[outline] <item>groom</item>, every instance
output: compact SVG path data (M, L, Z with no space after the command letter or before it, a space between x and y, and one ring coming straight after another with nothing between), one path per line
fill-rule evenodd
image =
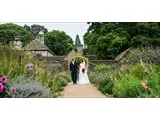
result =
M70 63L70 70L72 78L73 84L77 84L77 77L78 69L79 69L76 62L75 63L75 59L72 59Z

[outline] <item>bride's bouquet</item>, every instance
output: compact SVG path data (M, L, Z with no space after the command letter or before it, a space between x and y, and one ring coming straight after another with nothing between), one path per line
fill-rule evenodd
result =
M83 68L82 70L83 74L85 72L85 68Z

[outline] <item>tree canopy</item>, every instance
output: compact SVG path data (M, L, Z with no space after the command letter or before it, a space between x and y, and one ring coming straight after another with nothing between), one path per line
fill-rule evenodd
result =
M14 39L15 36L21 36L23 41L22 42L23 46L27 44L32 40L33 40L33 37L31 33L25 30L22 26L16 24L10 23L6 23L8 24L0 24L0 43L9 44L10 41Z
M47 33L48 31L48 29L43 26L35 24L34 24L30 26L26 25L24 25L24 28L28 31L32 33L34 37L36 37L40 31L44 31L42 32Z
M154 23L148 22L93 22L91 23L87 23L90 25L87 31L84 36L84 43L88 46L87 51L88 54L96 54L99 58L106 59L112 59L116 57L119 53L130 47L135 47L156 46L160 46L160 24L155 22Z
M75 48L75 45L74 45L71 37L64 32L62 31L54 30L50 32L47 32L45 35L45 43L49 48L49 49L57 55L64 55L66 54L74 48Z

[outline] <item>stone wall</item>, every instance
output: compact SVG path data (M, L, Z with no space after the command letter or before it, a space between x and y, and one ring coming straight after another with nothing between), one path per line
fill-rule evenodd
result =
M97 65L105 64L108 65L118 64L118 61L112 60L89 60L89 69L91 70Z
M62 64L62 65L66 71L67 69L68 71L70 62L68 59L64 59L67 57L65 56L52 56L48 57L40 56L34 56L36 57L40 60L45 60L47 64L54 64L58 63ZM118 61L114 60L95 60L89 59L89 69L92 70L96 65L105 64L109 65L114 64L118 64Z

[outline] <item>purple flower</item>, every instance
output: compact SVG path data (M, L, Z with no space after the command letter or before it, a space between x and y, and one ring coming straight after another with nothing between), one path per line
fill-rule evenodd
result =
M16 88L12 88L11 91L14 95L16 92Z
M1 82L0 84L0 93L2 93L4 88L3 84Z
M7 77L6 76L2 76L0 80L2 83L6 83L7 81Z
M26 66L29 71L32 71L34 67L35 66L31 63L29 64L26 65Z

